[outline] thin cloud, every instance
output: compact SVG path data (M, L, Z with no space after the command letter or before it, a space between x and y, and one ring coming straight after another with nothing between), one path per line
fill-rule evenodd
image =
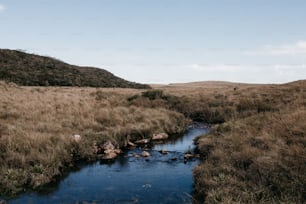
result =
M0 5L0 13L2 13L6 8L1 4Z
M283 73L289 71L299 72L303 72L306 76L306 65L304 64L201 64L192 64L190 65L180 65L183 67L187 67L191 68L195 71L203 72L208 71L206 72L214 71L219 72L221 71L226 72L230 72L253 71L272 70L276 70L280 72L278 73Z
M244 54L251 55L260 55L279 56L283 56L285 55L290 56L294 56L305 55L306 53L306 40L302 40L292 44L284 44L277 46L267 45L260 49L256 50L254 50L244 51Z
M278 65L274 65L273 68L276 74L277 73L278 75L289 76L294 76L294 75L298 76L298 75L305 78L306 76L306 65L304 64L276 64Z

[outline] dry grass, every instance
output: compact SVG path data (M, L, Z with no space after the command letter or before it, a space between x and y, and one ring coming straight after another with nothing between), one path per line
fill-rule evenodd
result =
M195 170L196 185L197 195L205 196L197 199L204 199L209 203L215 203L219 202L228 203L277 203L281 202L288 203L301 203L305 202L306 166L305 167L306 155L306 139L305 135L306 129L306 112L304 108L287 114L264 114L222 125L218 127L208 136L198 140L199 148L205 160Z
M186 118L217 124L208 136L201 137L196 141L203 160L194 172L195 180L195 199L200 203L306 203L306 196L306 80L282 85L258 85L217 82L179 84L164 86L159 85L156 89L144 93L138 90L128 89L61 88L21 87L0 83L0 163L0 191L2 195L7 194L11 195L28 187L36 188L50 181L79 159L96 159L96 151L94 147L110 139L118 146L124 146L128 139L145 138L155 132L162 132L174 133L183 131L186 124ZM73 142L69 137L78 133L82 138L79 143Z
M282 85L261 85L243 84L219 82L215 83L211 82L183 84L176 84L165 86L158 85L153 87L163 91L163 95L154 101L162 99L167 101L167 107L175 110L194 120L199 120L210 123L219 123L208 136L200 137L197 141L198 148L201 154L202 162L194 171L195 181L195 200L200 203L306 203L306 93L306 80ZM139 99L136 100L144 101L143 97Z
M299 105L305 105L305 87L305 81L304 81L294 83L285 85L262 85L242 84L236 83L216 82L216 85L212 82L201 82L182 85L183 84L176 84L165 86L159 86L157 87L167 95L168 94L179 97L179 101L169 101L173 104L172 108L177 111L194 120L200 120L209 123L222 123L228 121L250 116L258 113L267 112L277 112L284 109L291 109L291 107Z
M278 86L273 85L238 87L234 90L228 89L221 90L227 99L217 107L232 107L232 117L225 119L226 123L216 126L208 136L200 137L197 142L203 161L194 171L195 181L195 197L199 202L212 203L306 203L306 197L306 84L305 81ZM199 94L208 95L207 100L215 100L210 93L200 92Z
M26 188L37 188L53 180L64 171L72 166L74 162L80 159L93 160L97 157L96 147L108 140L112 140L118 147L124 146L128 137L132 139L147 137L156 132L166 132L171 134L183 131L186 125L186 121L183 115L163 108L155 108L130 106L127 97L141 92L139 90L125 89L68 88L58 87L20 87L13 84L7 84L1 81L0 87L0 192L2 196L7 195L11 196L22 191ZM77 143L69 137L76 134L81 135L81 141Z

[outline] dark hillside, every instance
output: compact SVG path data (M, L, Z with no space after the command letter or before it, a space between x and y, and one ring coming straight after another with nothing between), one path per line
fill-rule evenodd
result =
M109 87L132 88L150 88L148 85L140 84L124 80L103 69L88 67L81 67L68 64L53 58L40 56L32 54L28 54L20 51L12 50L0 49L0 80L4 80L8 82L13 82L19 85L30 86L64 86Z

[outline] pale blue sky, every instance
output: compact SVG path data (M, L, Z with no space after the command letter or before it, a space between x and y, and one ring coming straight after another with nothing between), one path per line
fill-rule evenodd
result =
M55 57L72 64L94 66L106 69L123 78L134 81L149 83L163 83L197 81L218 80L259 83L277 83L306 78L306 0L300 0L86 0L0 0L0 48L22 49L28 52Z

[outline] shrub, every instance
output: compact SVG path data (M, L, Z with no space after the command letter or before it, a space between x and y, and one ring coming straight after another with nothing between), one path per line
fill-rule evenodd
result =
M160 98L161 98L165 95L163 95L163 91L162 90L158 90L152 89L154 90L149 90L145 92L142 92L142 96L151 99L149 100L154 100Z

